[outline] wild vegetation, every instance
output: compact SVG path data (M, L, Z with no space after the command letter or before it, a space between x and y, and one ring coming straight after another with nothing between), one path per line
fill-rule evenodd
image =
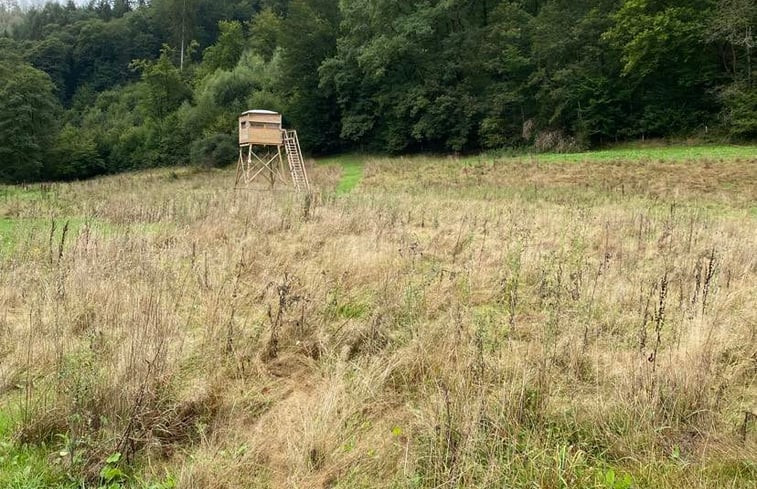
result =
M462 487L625 488L757 488L757 382L757 232L757 164L753 147L697 149L699 159L687 159L683 151L652 150L653 157L585 157L561 160L557 157L388 158L350 157L312 167L317 197L308 203L287 191L230 190L233 172L181 168L144 171L77 182L0 188L0 486L14 488L224 488L253 487L416 488ZM342 185L340 163L346 163L353 181Z
M22 8L17 0L0 0L0 489L458 488L521 487L597 489L757 488L757 146L757 87L754 80L757 4L751 0L96 0ZM251 107L277 110L298 133L307 154L332 155L311 166L312 196L259 188L231 190L237 146L236 116Z
M245 109L266 108L283 112L287 126L297 128L305 151L316 154L354 150L380 153L473 152L504 147L566 152L635 139L693 137L706 141L753 140L757 135L757 91L752 70L756 60L757 4L751 0L600 0L449 0L441 1L339 0L93 0L80 7L70 1L23 11L14 0L0 0L0 179L9 182L68 180L121 171L189 163L203 166L226 165L235 159L235 116Z

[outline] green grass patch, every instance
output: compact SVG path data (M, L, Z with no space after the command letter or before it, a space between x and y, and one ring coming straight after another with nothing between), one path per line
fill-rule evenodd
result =
M57 245L61 240L64 227L68 222L67 240L74 236L86 225L98 229L106 229L108 225L100 221L76 217L70 218L0 218L0 250L10 251L14 249L18 243L31 234L41 236L43 233L49 240L50 232L53 231L53 242Z
M10 219L6 218L0 218L0 249L2 249L9 245L11 241L11 237L15 232L16 225L15 220Z
M343 289L337 288L329 293L328 305L326 309L327 315L332 319L358 319L367 315L371 310L370 302L367 297L357 297L353 295L348 295Z
M353 190L359 183L363 175L363 170L365 162L365 158L361 156L352 154L347 154L321 160L318 164L341 166L341 178L335 190L336 194L346 194Z
M360 303L354 303L349 302L337 305L334 309L334 314L338 317L344 319L355 319L360 318L366 315L368 311L368 306L364 304Z
M55 448L46 444L35 445L18 443L12 436L15 423L9 407L7 402L0 404L0 487L14 489L68 489L78 487L64 473L60 466L52 463L55 459Z
M31 217L17 218L0 217L0 251L10 252L14 250L19 243L33 236L37 243L41 243L41 237L48 241L54 223L53 243L56 247L61 240L64 227L68 222L67 241L76 236L86 226L97 233L106 236L115 234L120 230L140 234L155 234L169 227L164 223L145 223L137 222L126 225L118 225L103 220L81 217L35 218Z
M327 314L333 319L358 319L367 315L370 310L370 306L366 303L357 300L341 299L335 295L332 300L327 309Z
M757 145L703 145L691 146L676 145L672 146L656 146L652 147L624 146L604 150L575 153L553 153L531 154L510 157L520 159L527 157L542 162L574 162L620 160L632 161L649 160L678 161L702 159L718 159L757 158Z
M0 440L8 436L12 429L12 420L9 413L7 409L0 404Z
M43 185L29 186L0 185L0 203L4 200L11 200L15 199L22 200L41 200L55 196L55 192L48 186Z

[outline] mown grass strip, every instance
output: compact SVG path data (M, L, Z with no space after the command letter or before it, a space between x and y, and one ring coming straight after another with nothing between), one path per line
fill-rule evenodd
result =
M574 153L533 153L521 155L509 155L505 157L517 159L530 158L540 162L576 162L618 160L632 161L651 160L677 161L707 159L726 159L749 158L757 159L757 145L699 145L693 146L675 145L673 146L655 146L651 147L635 146L621 147L603 150ZM495 151L491 156L497 156Z
M347 154L322 160L318 163L325 165L337 165L341 167L341 177L335 189L335 193L339 195L346 194L352 191L360 182L363 176L363 172L365 161L363 157L352 154Z
M467 162L505 158L503 159L522 160L527 159L544 163L568 163L614 161L641 161L648 160L665 161L708 160L730 160L742 158L757 160L757 145L694 145L648 146L630 145L610 149L575 153L527 153L517 154L495 151L465 158L461 161ZM335 165L341 167L341 177L335 189L336 195L347 194L357 187L362 179L366 157L354 154L346 154L319 160L320 165Z
M6 185L0 185L0 201L5 200L17 199L18 200L37 200L48 199L56 196L55 191L48 185L39 184L34 186Z
M35 217L11 218L0 218L0 249L4 249L8 251L12 250L20 239L24 236L30 233L49 233L52 227L52 222L55 221L55 230L54 239L59 240L63 229L67 223L68 229L69 237L77 234L84 225L88 225L94 228L101 229L107 229L107 225L101 221L76 217L39 218Z
M69 238L77 235L84 226L96 231L101 235L107 236L126 231L147 235L158 233L167 226L162 223L149 223L137 222L130 224L116 224L100 219L77 217L60 217L52 218L30 217L16 218L0 217L0 250L7 253L13 251L17 244L31 233L45 237L49 235L54 220L55 226L53 239L57 244L60 240L63 228L68 224L68 234Z

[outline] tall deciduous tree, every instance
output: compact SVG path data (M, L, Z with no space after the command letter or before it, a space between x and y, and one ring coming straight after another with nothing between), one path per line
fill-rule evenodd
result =
M319 67L324 60L333 55L336 50L338 12L336 0L293 0L289 7L287 17L282 23L280 37L282 52L282 60L278 89L288 100L286 116L299 129L302 145L311 150L328 151L339 147L339 125L338 108L335 102L334 94L329 85L319 86Z
M48 75L19 60L0 60L0 180L8 182L28 181L46 177L41 171L60 127L60 108L54 95L54 86Z
M73 82L72 49L73 39L66 31L50 36L43 40L30 45L25 57L34 67L48 73L56 86L60 100L66 100L72 95L71 90Z
M694 129L705 121L707 114L712 113L715 105L713 90L718 81L715 51L706 43L704 33L713 14L714 0L694 0L683 3L671 0L625 0L617 13L612 16L614 24L603 37L620 50L623 67L622 73L634 92L633 97L641 107L632 109L640 111L638 126L641 133L659 136L676 132L683 133Z
M198 6L201 0L154 0L153 5L158 15L167 25L171 32L172 45L179 46L180 54L179 66L182 71L185 64L185 55L190 42L192 40L196 30Z
M487 85L487 78L480 54L488 20L488 12L464 0L437 2L413 1L400 3L389 0L344 0L340 3L342 20L337 54L324 65L321 71L323 84L334 84L342 111L342 137L360 143L376 144L382 149L394 151L423 147L460 150L474 141L481 117L480 96Z
M752 0L719 0L715 13L709 27L708 40L715 42L723 42L727 47L724 63L730 63L730 69L735 80L743 77L748 85L752 85L752 60L757 32L757 3Z
M266 61L270 61L278 44L278 37L281 30L281 19L272 8L266 8L256 15L249 24L250 38L250 45L255 52L263 57Z
M203 57L203 62L201 72L203 76L214 72L219 69L228 70L232 69L237 63L241 57L244 51L246 42L241 22L235 21L219 21L219 27L220 35L215 44L204 50Z
M181 103L192 98L192 91L182 76L180 69L173 64L173 50L165 45L161 51L161 55L156 61L138 60L132 63L133 68L141 73L141 87L142 95L139 105L140 111L144 114L149 132L150 140L148 144L153 153L150 158L152 164L175 164L179 162L188 145L187 136L179 130L176 112Z
M619 52L601 35L612 26L611 16L617 5L617 0L554 0L543 6L531 22L532 53L530 57L535 66L529 81L534 90L534 114L540 128L557 129L576 135L584 143L605 141L613 137L628 120L629 114L625 104L630 95L620 82Z

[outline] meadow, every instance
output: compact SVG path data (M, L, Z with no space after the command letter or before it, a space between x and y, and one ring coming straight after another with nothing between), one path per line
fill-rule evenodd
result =
M0 188L0 487L19 489L56 488L214 489L251 488L757 488L757 146L635 149L576 155L436 157L375 157L355 155L320 161L309 168L315 196L309 200L285 190L232 190L234 170L159 169L76 182Z

